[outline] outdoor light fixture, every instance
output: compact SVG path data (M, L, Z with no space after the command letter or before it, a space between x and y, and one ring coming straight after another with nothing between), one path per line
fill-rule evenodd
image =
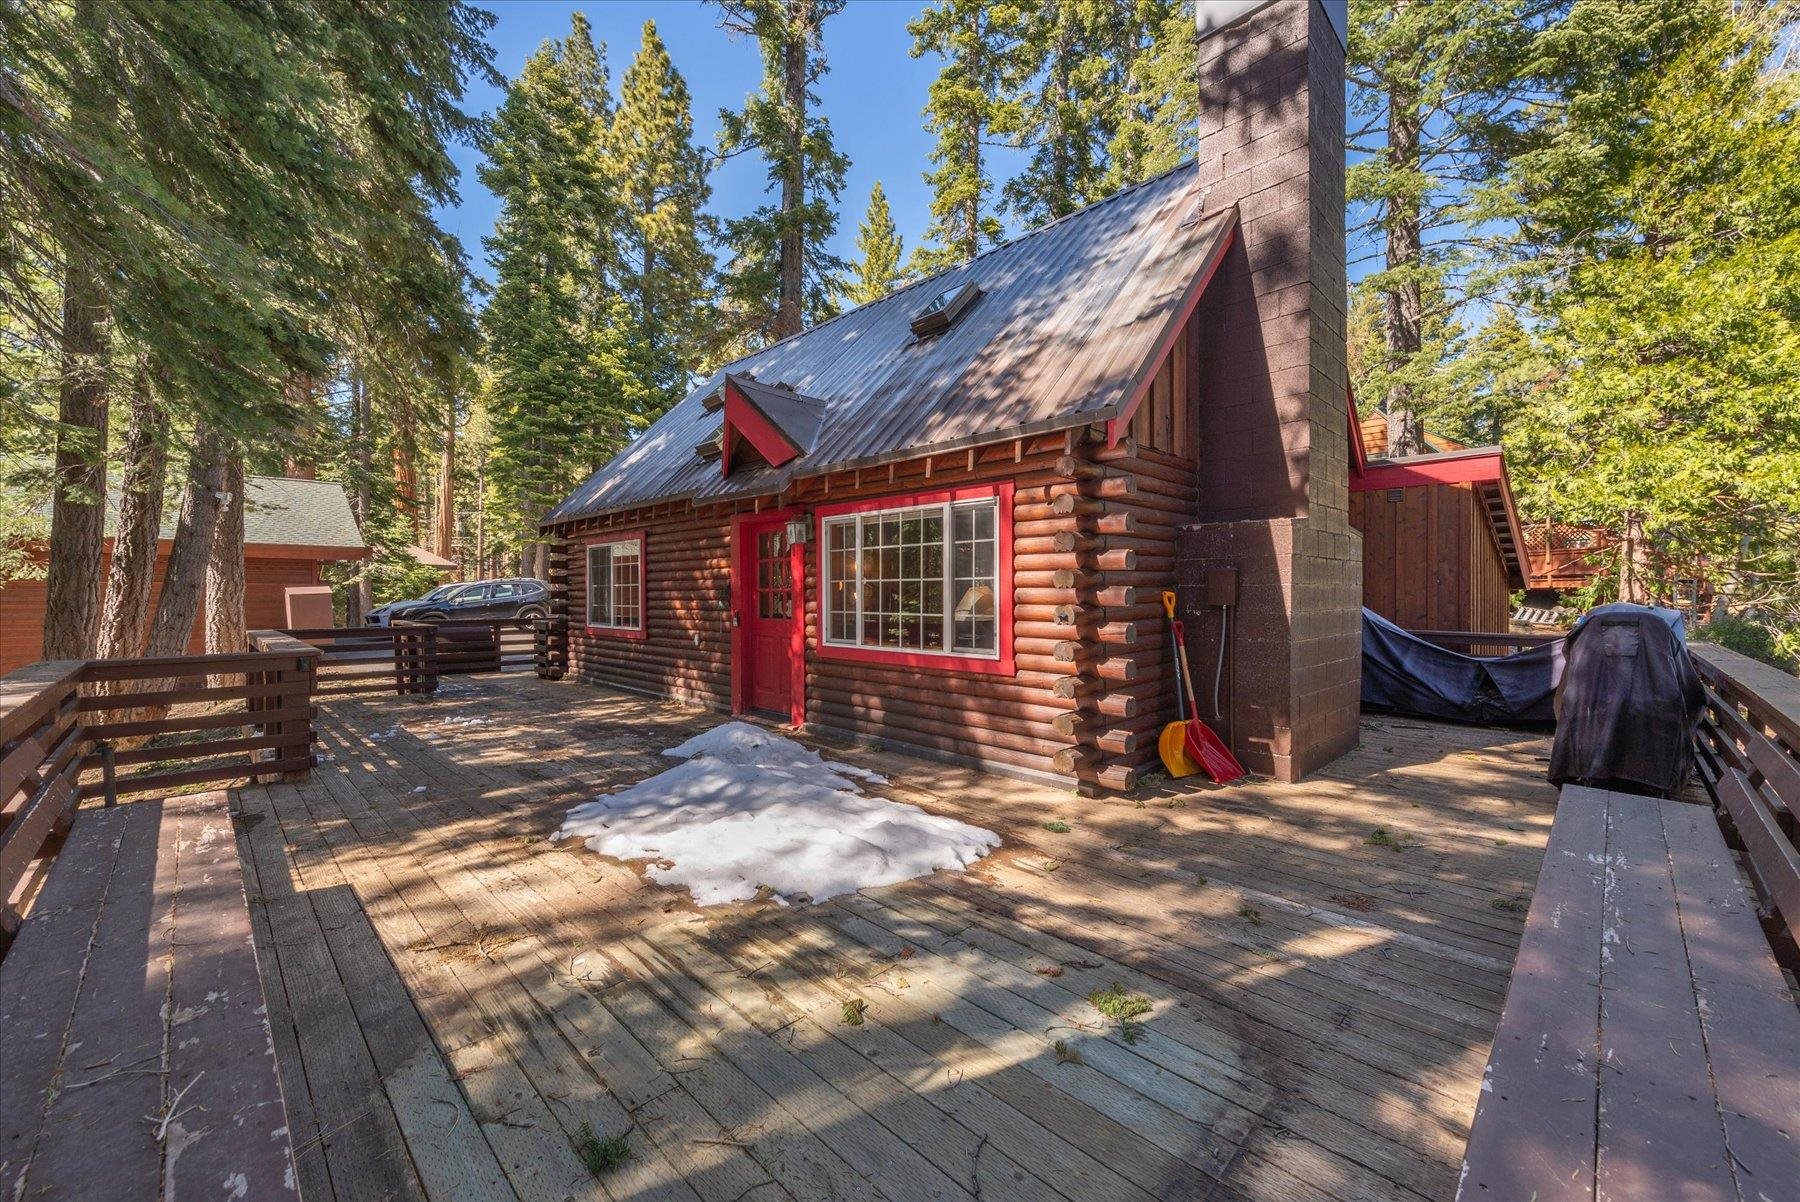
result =
M810 537L811 523L806 517L791 519L786 526L786 534L789 545L799 545L807 543Z

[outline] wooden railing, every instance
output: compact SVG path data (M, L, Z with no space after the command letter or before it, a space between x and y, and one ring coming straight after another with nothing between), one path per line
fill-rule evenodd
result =
M59 848L81 798L103 796L110 806L119 796L240 778L271 779L301 776L313 767L313 698L318 651L278 631L257 631L250 636L251 650L237 654L37 663L0 678L0 947L9 940L20 919L15 903L35 888L19 889Z
M1411 635L1444 648L1474 654L1504 654L1555 642L1565 636L1560 634L1431 630L1408 630Z
M283 632L319 650L319 694L324 697L376 692L407 694L434 693L440 676L529 670L539 665L539 651L534 619L498 619L490 620L455 620L432 623L400 621L383 627L309 628Z
M1694 642L1689 649L1706 689L1706 707L1695 756L1705 783L1742 850L1745 865L1761 896L1772 935L1787 935L1777 946L1800 938L1800 851L1795 811L1800 808L1800 679L1716 645Z

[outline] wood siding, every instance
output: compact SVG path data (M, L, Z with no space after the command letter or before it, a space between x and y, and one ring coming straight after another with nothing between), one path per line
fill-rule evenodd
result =
M286 626L285 591L286 587L321 584L320 562L312 559L247 555L245 575L245 629L278 629ZM0 674L41 659L46 590L42 580L16 580L0 583ZM168 557L167 543L161 546L154 566L150 606L153 611L159 597ZM204 605L202 601L186 650L195 655L204 650ZM102 556L102 580L110 571L110 551Z
M1351 493L1351 521L1364 535L1364 605L1379 614L1409 629L1506 631L1510 619L1510 593L1504 563L1479 499L1469 485L1434 485Z

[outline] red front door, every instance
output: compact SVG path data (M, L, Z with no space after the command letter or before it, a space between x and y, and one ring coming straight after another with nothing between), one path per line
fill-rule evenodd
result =
M798 722L795 704L795 680L800 653L796 606L796 576L793 560L798 549L789 545L785 518L761 521L745 521L739 528L734 599L741 628L740 703L744 708L769 711Z

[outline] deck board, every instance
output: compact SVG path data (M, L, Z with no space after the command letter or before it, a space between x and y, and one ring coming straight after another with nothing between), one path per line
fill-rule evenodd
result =
M239 848L246 864L284 1081L305 1091L294 1112L301 1179L350 1198L377 1180L396 1197L757 1199L1067 1198L1414 1199L1450 1196L1556 798L1543 778L1544 738L1387 719L1365 722L1361 749L1296 787L1255 780L1228 789L1168 784L1135 800L1093 800L888 753L821 746L892 777L885 795L996 829L1004 846L968 874L942 873L817 907L692 906L684 892L649 885L634 869L549 840L569 806L662 770L660 751L717 722L715 716L587 686L511 677L460 681L436 697L334 700L321 715L321 764L309 781L238 790ZM1140 1044L1126 1044L1085 999L1116 981L1156 1002ZM630 1159L592 1181L573 1152L582 1124L630 1139ZM862 1027L842 1024L844 1000L871 1003ZM1400 836L1400 848L1367 841L1378 826ZM1059 1063L1059 1039L1083 1061Z

